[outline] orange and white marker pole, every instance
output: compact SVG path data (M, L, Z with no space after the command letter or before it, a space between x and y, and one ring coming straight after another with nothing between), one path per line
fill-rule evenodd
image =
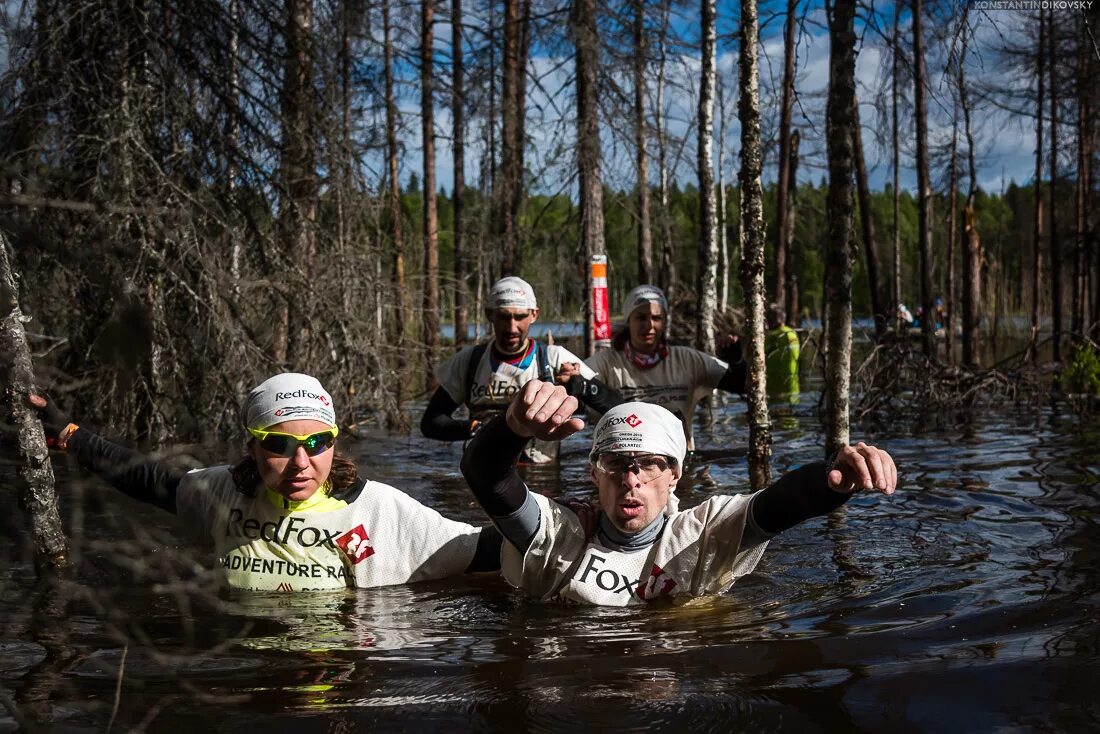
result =
M611 348L611 326L609 308L607 272L607 257L603 255L594 255L591 259L592 307L591 312L593 316L592 320L593 350Z

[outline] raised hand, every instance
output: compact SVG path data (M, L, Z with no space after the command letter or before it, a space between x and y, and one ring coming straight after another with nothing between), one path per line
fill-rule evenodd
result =
M47 445L52 447L58 444L60 435L71 423L70 417L59 409L44 396L33 394L27 397L28 404L36 410L42 423Z
M528 437L533 436L542 440L560 440L584 428L584 420L571 417L578 407L577 399L568 395L564 387L537 380L532 380L526 384L513 400L506 413L506 419L510 429L518 435Z
M887 452L859 441L855 446L846 446L839 451L828 473L827 479L830 489L842 493L851 493L861 489L880 492L887 495L893 494L897 486L897 469L893 460Z

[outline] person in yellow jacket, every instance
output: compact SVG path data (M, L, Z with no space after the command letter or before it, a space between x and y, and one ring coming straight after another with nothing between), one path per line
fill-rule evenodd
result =
M766 315L768 330L765 336L765 364L768 396L773 399L788 399L792 402L796 402L800 393L799 372L800 340L795 330L786 324L786 313L783 307L774 303L769 306Z

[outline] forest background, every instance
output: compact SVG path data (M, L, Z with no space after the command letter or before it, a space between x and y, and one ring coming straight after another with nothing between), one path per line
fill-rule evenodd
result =
M977 283L967 322L986 330L1012 316L1054 332L1055 358L1063 337L1084 339L1100 320L1096 247L1097 9L1093 3L1005 10L992 3L929 2L825 5L793 1L761 5L757 39L755 3L562 0L414 2L309 0L44 0L4 4L0 190L0 225L10 241L39 377L75 415L93 416L120 433L151 442L235 434L238 401L261 377L286 368L314 373L335 393L346 418L369 411L399 424L403 405L426 394L432 367L449 353L439 325L479 323L487 285L503 274L519 274L535 285L545 321L586 318L589 258L608 255L613 313L631 286L655 281L708 325L723 310L743 307L742 242L761 225L767 299L785 303L794 317L823 315L831 217L828 95L819 74L807 80L807 49L837 33L840 5L855 12L851 49L878 62L856 85L847 191L853 312L877 319L880 337L893 323L896 303L947 302L949 327L963 320L969 283ZM746 219L740 205L747 167L755 154L762 188L762 221ZM758 63L759 89L746 84L747 55ZM1031 176L1021 169L1025 144L1035 146ZM441 185L436 165L446 159L450 185ZM743 123L756 105L759 136Z

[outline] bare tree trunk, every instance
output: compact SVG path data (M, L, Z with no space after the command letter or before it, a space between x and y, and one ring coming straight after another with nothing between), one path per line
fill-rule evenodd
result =
M725 312L728 305L729 263L727 209L727 189L724 175L726 158L727 112L725 101L725 84L720 76L717 76L717 85L719 120L719 135L717 201L717 234L718 240L717 285L718 291L717 300L719 312Z
M946 359L948 363L954 364L954 308L956 285L956 277L955 262L958 225L958 115L957 108L953 111L949 164L949 204L946 239L947 275L947 287L944 296L946 310L945 329Z
M967 148L969 188L964 213L965 220L966 248L964 260L964 284L962 310L962 357L964 366L971 368L980 368L980 324L983 310L981 280L981 241L976 225L975 205L978 188L976 165L976 156L965 70L969 36L968 17L969 6L963 6L961 47L958 82L960 105L962 109Z
M408 296L405 284L405 270L400 185L398 177L398 149L396 133L397 111L394 90L394 82L392 32L390 17L390 0L382 0L383 23L385 103L386 107L386 148L389 196L390 233L393 250L393 283L395 298L395 330L398 368L399 372L404 368L406 356L404 352L405 342L406 315L408 311ZM397 380L399 392L403 381ZM398 405L403 401L399 394L397 399Z
M761 180L763 164L760 117L758 48L759 38L757 0L742 0L740 5L739 58L739 117L741 126L740 211L740 228L741 250L740 273L746 304L747 359L749 364L747 386L749 433L748 457L750 484L754 490L764 489L770 482L770 458L771 428L767 402L764 338L765 334L764 313L766 295L764 279L766 235L763 214L763 193ZM710 38L713 45L713 0L704 0L704 33L708 27L706 6L710 5L711 10L709 18Z
M829 15L830 55L830 71L827 104L827 143L829 178L827 201L828 230L825 289L826 309L828 316L825 403L826 454L830 455L849 443L849 393L851 350L851 243L854 211L853 190L853 115L855 100L855 37L854 28L855 0L836 0ZM914 16L920 15L920 0L915 0Z
M858 99L853 95L853 147L859 205L869 290L875 327L876 339L881 339L888 329L888 319L885 309L879 279L880 267L867 171L864 158Z
M660 223L661 233L661 267L658 273L658 283L671 303L674 297L673 289L676 285L676 280L669 204L668 133L666 125L664 105L664 93L666 77L667 41L669 30L670 0L662 0L662 26L658 41L659 46L658 73L655 107L655 120L658 143L658 156L661 215Z
M716 281L717 253L713 153L716 59L716 0L700 0L701 24L701 75L698 108L697 163L700 209L700 237L698 253L697 278L696 347L712 355L716 350L714 331L714 319L717 302ZM746 14L742 6L742 18Z
M5 358L0 368L5 377L9 422L18 432L18 445L21 462L20 475L26 483L21 492L21 504L29 512L35 552L35 564L39 577L56 577L68 565L66 540L59 516L54 476L41 423L35 410L26 404L27 396L38 391L35 385L33 367L24 329L25 318L19 305L18 286L9 255L7 238L0 231L0 354Z
M454 245L454 310L455 344L462 345L466 342L468 326L465 239L465 103L464 55L462 27L463 13L461 0L452 0L452 98L454 183L453 187Z
M1058 106L1056 68L1056 49L1053 10L1047 12L1048 23L1047 42L1048 46L1047 65L1049 77L1050 111L1050 202L1049 213L1050 235L1050 254L1052 322L1053 329L1052 344L1053 350L1052 357L1055 363L1061 361L1062 315L1062 266L1056 202L1058 173Z
M590 264L594 255L605 255L601 168L601 149L599 135L597 88L599 53L596 19L597 5L596 0L573 0L573 31L576 53L577 104L577 151L580 186L579 196L582 245L585 261L587 291L584 296L587 325L585 343L585 354L590 357L594 350L593 337L594 317L591 301L593 286Z
M287 48L282 100L282 166L287 205L280 210L281 230L284 238L283 249L288 261L295 265L306 282L310 282L317 251L315 226L320 185L316 169L316 153L313 129L314 110L313 63L313 0L286 0L287 22L286 40ZM289 302L285 300L283 306L290 311L285 317L280 313L280 321L287 324L286 351L279 361L292 360L296 369L305 369L311 362L311 319L303 309L289 309Z
M795 270L794 247L794 236L797 207L797 172L799 160L800 135L797 129L791 133L789 145L789 159L788 188L785 211L785 231L787 256L784 263L785 271L783 278L787 284L785 306L787 313L788 323L793 326L798 326L801 322L801 302L798 276Z
M228 53L229 59L228 83L230 102L227 117L225 150L226 164L226 180L230 202L235 204L237 180L239 175L239 168L237 162L240 135L239 106L240 94L239 71L239 0L230 0L229 9L229 27L230 37ZM233 237L227 228L226 235L230 241L230 269L231 291L234 300L240 299L240 277L241 245L240 238Z
M1094 331L1100 323L1100 274L1096 270L1097 257L1095 236L1091 225L1093 208L1090 203L1094 191L1092 171L1095 153L1094 98L1088 91L1094 77L1091 32L1082 15L1079 61L1081 70L1079 74L1080 83L1078 124L1080 141L1078 163L1079 198L1078 223L1082 264L1081 310L1082 314L1081 332L1096 340Z
M645 31L645 0L634 0L633 52L634 112L638 209L638 279L640 283L653 283L653 249L651 229L651 212L649 188L645 99L645 68L648 50L647 37Z
M1075 249L1072 297L1072 315L1071 330L1076 338L1087 331L1085 320L1087 314L1086 303L1088 260L1086 256L1087 178L1085 174L1088 164L1086 141L1089 133L1088 94L1085 78L1087 55L1078 52L1076 70L1078 115L1077 120L1077 166L1075 192ZM1083 28L1083 15L1080 22ZM1087 34L1082 40L1088 39Z
M1034 180L1035 192L1035 213L1033 233L1032 294L1031 327L1031 345L1037 344L1040 325L1041 280L1042 260L1042 231L1043 207L1042 184L1043 152L1043 111L1045 99L1044 91L1045 51L1045 36L1046 28L1042 12L1040 10L1039 27L1039 36L1037 48L1036 145L1035 172ZM1037 360L1037 349L1032 349L1031 354L1033 360Z
M429 391L435 388L434 364L439 354L440 346L439 263L438 238L438 218L437 213L433 86L434 0L421 0L421 46L420 50L422 143L423 163L423 203L424 209L423 232L425 253L424 257L423 316L424 342L428 351L428 357L425 361L425 387Z
M925 87L926 71L923 47L923 0L913 0L912 21L914 52L914 78L917 137L916 146L916 158L918 185L918 218L921 291L920 295L923 313L921 319L923 352L928 357L935 357L935 328L932 273L933 262L932 239L932 194L929 170L928 151L927 95Z
M893 288L894 296L893 309L896 327L899 331L909 325L902 323L900 306L902 302L900 227L900 189L899 180L900 158L899 125L899 92L900 20L902 0L895 0L892 58L891 87L892 109L892 193L893 213L892 230L893 270Z
M784 68L779 129L779 159L777 181L776 243L775 248L776 281L775 302L784 306L789 317L797 313L788 295L790 266L786 263L791 256L790 245L792 239L790 230L793 226L793 217L788 215L788 205L791 198L790 190L796 185L791 166L791 134L796 62L795 43L798 0L787 0L787 11L784 29Z
M515 204L519 182L517 174L519 156L518 121L521 111L517 109L521 71L520 66L520 0L504 0L502 90L501 110L502 118L502 146L501 173L495 225L502 258L502 275L513 275L518 273L518 258L515 215Z

